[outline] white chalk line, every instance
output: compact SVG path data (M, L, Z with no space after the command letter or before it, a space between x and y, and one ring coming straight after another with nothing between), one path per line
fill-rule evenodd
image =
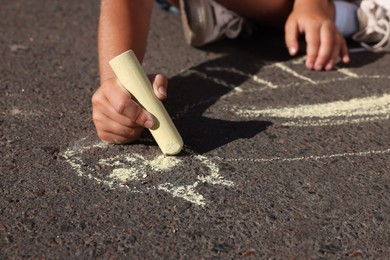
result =
M309 78L300 74L294 70L282 63L275 63L274 66L280 69L286 73L289 74L294 77L302 80L312 84L315 85L319 84L318 83L312 79Z
M381 121L388 120L390 119L390 115L386 115L382 116L379 116L365 117L350 119L352 118L344 119L329 119L311 120L307 120L295 122L292 122L294 121L282 123L281 125L285 126L300 127L307 127L318 126L316 127L325 126L337 126L347 124L358 124L372 122L377 122Z
M216 160L234 162L248 162L261 163L280 162L284 162L289 163L287 162L308 161L314 161L330 159L336 158L355 157L367 157L377 155L384 155L390 153L390 147L389 149L358 152L352 153L342 153L326 155L312 156L293 157L287 158L283 157L263 158L229 158L215 157L214 159Z
M200 102L189 105L186 105L183 110L179 111L175 114L172 117L173 120L184 117L184 115L188 113L188 112L201 105L216 101L217 99L218 101L219 97L211 97L211 98L204 100Z
M238 93L245 91L248 92L258 92L270 89L286 88L298 86L304 86L311 85L309 86L326 84L353 79L390 79L390 76L382 75L359 75L346 68L336 68L338 72L346 76L340 77L323 80L319 80L315 81L309 78L302 75L290 68L286 65L281 63L274 64L270 64L261 68L266 68L277 67L281 69L285 72L299 79L303 80L303 82L292 82L281 86L274 83L268 80L262 79L258 75L254 75L248 74L235 68L211 67L207 67L206 70L211 71L225 71L231 73L235 73L242 76L244 76L265 87L250 90L244 89L228 83L218 78L212 77L203 72L198 71L193 69L182 73L177 76L181 77L187 77L192 75L196 75L206 80L208 80L227 88L232 89L236 89ZM234 93L229 93L228 95L236 94Z
M108 147L108 144L103 142L98 142L92 145L82 146L76 145L71 148L69 148L62 153L62 157L69 163L79 177L85 177L98 183L99 184L103 184L107 186L111 189L117 186L126 189L131 192L139 192L132 189L126 185L121 184L123 183L118 183L114 180L104 180L97 177L90 173L96 171L90 166L85 164L81 158L81 154L88 150L96 148L103 148ZM83 141L87 138L82 138L78 143Z
M374 96L362 98L356 98L345 101L337 101L317 104L301 105L289 107L258 109L240 109L235 112L239 115L259 117L257 116L267 116L285 118L300 118L315 117L324 118L338 116L355 116L382 115L390 114L390 94L385 94L382 96Z
M289 63L297 65L303 65L306 58L306 56L303 56L289 62L264 63L259 69L272 68L276 67L280 69L284 72L297 78L303 80L303 83L314 85L330 83L342 80L346 80L355 78L365 79L363 78L371 79L369 78L378 79L390 79L390 76L382 75L359 75L351 70L347 68L341 68L336 65L335 70L341 74L345 75L347 77L342 77L316 81L306 76L302 75L293 69L288 66ZM261 90L268 89L274 89L282 87L291 86L302 85L302 83L296 82L292 83L282 86L280 86L268 80L263 79L256 75L249 74L236 68L232 67L229 68L223 67L210 66L205 69L208 71L223 71L247 77L249 79L251 79L256 82L256 83L267 86ZM197 75L204 79L209 80L226 87L233 89L237 88L232 84L230 84L218 78L212 77L203 72L198 71L194 69L191 69L180 74L177 76L182 76L184 77L192 75Z
M338 72L347 76L351 78L359 78L361 77L357 74L346 68L340 68L336 67L337 72Z
M359 123L371 121L385 120L389 119L390 111L390 94L385 94L382 96L374 96L362 98L357 98L346 101L337 101L319 104L301 105L293 107L272 108L258 109L239 109L235 107L232 111L239 116L253 118L264 117L283 118L289 120L298 120L298 122L291 122L283 123L284 125L297 126L311 126L334 125L339 125L343 123ZM340 117L346 117L347 119Z
M40 116L44 116L44 113L40 111L24 110L21 109L17 107L13 107L10 109L2 112L0 113L6 116L25 117L23 116L27 117Z
M345 77L329 78L331 79L322 80L318 80L316 85L312 85L311 83L305 82L293 82L279 86L278 90L279 89L285 89L293 87L298 87L296 86L303 87L309 86L312 87L317 87L322 85L336 83L353 79L355 78L348 76L343 76ZM390 79L390 76L372 75L361 75L360 74L359 79L386 79L384 80ZM267 87L263 87L261 88L253 88L249 89L243 88L243 92L248 93L262 92L263 91L271 89ZM234 95L237 93L233 93L230 95Z
M306 58L306 56L301 56L303 57L299 57L295 59L293 59L291 63L295 65L300 65L305 64Z
M194 204L200 206L205 207L206 203L204 196L196 191L196 188L199 184L199 182L192 183L194 184L183 186L174 186L173 184L169 183L159 184L158 189L166 192L170 194L174 197L181 198Z
M271 82L263 79L259 77L256 75L249 74L239 70L235 68L214 67L213 67L207 67L206 70L209 71L213 71L226 72L235 74L246 77L246 78L251 79L258 84L267 86L269 88L274 89L278 88L278 86Z
M199 77L204 79L209 80L217 84L227 88L230 89L234 89L237 87L233 84L231 84L224 81L218 78L212 77L207 75L206 73L191 69L180 74L181 77L186 77L190 76L195 75Z

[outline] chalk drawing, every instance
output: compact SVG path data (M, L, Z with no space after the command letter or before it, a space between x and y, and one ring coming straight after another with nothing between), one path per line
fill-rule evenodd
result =
M282 63L275 63L275 65L274 66L291 75L295 77L304 81L306 81L316 86L317 82L307 77L300 74L294 70L290 68L286 65Z
M335 77L333 76L324 80L317 80L315 81L299 73L286 65L282 63L270 63L260 67L263 69L271 69L276 67L300 80L298 81L291 81L283 85L279 85L268 80L262 79L260 76L247 74L235 68L211 67L206 68L207 71L223 71L247 77L260 85L258 88L243 89L242 87L238 87L223 80L209 75L207 73L198 71L194 69L182 72L178 77L184 77L197 76L201 78L212 82L224 87L231 89L237 89L238 91L231 92L222 97L210 97L209 100L215 100L246 92L248 93L253 92L261 92L270 89L282 89L300 86L320 87L322 85L336 83L353 79L390 79L390 75L358 75L349 69L336 67L336 71L343 75L342 77ZM291 61L292 64L299 64L304 63L304 57ZM189 104L188 107L194 107L207 102L202 102L197 104ZM177 114L183 115L185 111L177 111ZM344 86L342 83L340 87ZM255 80L256 78L261 80Z
M224 162L273 163L285 163L324 160L335 158L362 157L368 157L381 156L390 154L390 149L386 148L382 150L366 150L362 146L362 151L350 153L340 153L336 151L332 154L285 157L258 158L254 155L249 154L244 158L228 158L218 155L211 156L196 154L189 147L184 148L188 155L179 157L167 157L162 154L150 159L150 155L132 152L104 158L94 158L98 155L104 154L115 146L100 142L90 143L84 138L63 152L62 156L69 164L78 176L84 177L113 189L122 189L131 193L143 193L153 190L158 190L202 207L210 203L205 194L199 192L200 185L207 183L211 189L217 185L234 189L235 185L234 180L227 180L220 171L219 165ZM282 125L297 127L317 127L390 120L390 92L379 95L315 104L302 104L294 106L278 107L249 107L233 105L229 107L213 106L208 109L220 109L229 111L229 115L233 114L239 118L273 118L280 121ZM217 103L221 99L227 99L233 95L240 95L265 91L280 91L286 88L303 87L314 87L319 88L325 84L335 84L345 81L356 79L390 79L390 75L362 75L345 68L335 68L339 76L323 80L314 80L301 74L293 69L294 65L302 65L305 61L305 56L286 63L279 62L275 63L263 64L262 69L276 69L292 77L291 81L285 84L276 83L261 77L261 73L252 75L233 67L228 68L220 67L208 67L202 71L192 69L179 74L178 77L197 77L231 90L223 96L211 96L204 100L188 104L180 111L175 111L172 118L177 119L185 116L192 110L207 103ZM195 177L191 177L184 183L175 183L174 179L164 180L164 174L185 174L185 165L196 165L206 170L207 174L200 173ZM255 87L237 86L217 77L209 75L209 73L221 72L244 77L256 85ZM160 182L147 185L140 185L155 175L158 174ZM17 115L22 112L16 108L8 113Z
M191 185L183 186L174 186L173 184L169 183L165 183L158 186L158 189L167 192L171 194L175 197L178 197L186 200L199 206L205 206L206 204L204 197L196 191L196 188L199 184L199 182L196 182Z
M230 187L234 187L234 182L227 180L219 174L219 168L216 164L206 157L201 155L194 155L194 158L198 159L200 162L209 168L210 174L206 176L200 176L202 175L197 176L198 181L195 181L193 184L184 186L175 186L170 183L165 183L158 186L158 189L171 193L175 197L179 197L191 202L197 205L202 206L206 205L204 197L196 191L196 187L201 183L207 183L213 185L221 185Z
M1 112L1 114L8 116L18 116L22 117L24 116L28 117L35 116L41 116L45 115L41 112L40 111L24 110L23 110L17 107L13 107L8 110L4 111Z
M271 82L266 80L262 79L256 75L252 75L239 70L235 68L231 68L215 67L207 67L206 70L211 71L216 71L233 73L234 74L244 76L251 79L256 82L260 84L264 85L272 89L278 88L278 86Z
M295 119L283 122L283 125L300 127L307 126L317 126L338 125L389 120L389 107L388 103L389 95L386 94L382 97L370 97L359 99L354 99L347 101L337 101L324 104L301 105L296 107L274 108L239 108L233 105L228 108L221 108L229 112L233 111L237 116L241 117L260 118L265 116L269 117L289 119ZM278 85L268 80L263 79L259 76L249 74L232 67L227 68L221 67L207 67L206 70L211 72L218 71L244 76L248 79L258 84L260 88L240 88L240 91L232 92L228 93L222 97L209 97L208 102L226 98L233 95L238 95L243 92L250 93L260 92L270 88L274 90L306 85L311 86L319 87L320 85L336 83L353 79L390 79L389 75L359 75L351 70L346 68L337 67L334 69L344 77L334 77L324 80L314 80L306 76L302 75L290 67L287 63L278 62L276 63L263 64L262 68L277 68L299 80L283 85ZM189 73L183 73L179 76L184 77L191 76L198 76L205 80L209 80L222 86L234 89L234 86L220 79L210 76L204 72L198 72L192 69ZM205 102L201 102L193 104L188 104L182 111L178 111L174 116L175 119L184 116L190 109L193 109ZM290 63L294 65L303 65L306 57L304 56L291 61Z
M196 187L202 183L207 183L211 185L219 185L233 187L235 182L227 180L220 174L218 165L205 156L196 154L187 147L184 149L191 155L187 157L177 157L161 155L151 159L146 158L146 156L136 153L123 154L107 158L102 158L95 161L97 162L88 162L84 159L84 155L91 153L95 156L98 154L104 154L104 149L108 149L113 146L102 142L88 144L85 138L80 140L77 144L69 148L60 155L67 161L80 177L85 177L102 184L107 185L110 189L121 188L131 192L141 193L146 191L155 189L164 191L175 197L181 198L199 206L205 206L207 202L203 195L197 192ZM187 185L176 185L169 182L162 183L141 188L135 183L145 180L151 174L158 174L173 171L184 162L184 160L191 161L192 165L196 160L199 165L206 167L210 173L206 175L198 175L197 178ZM109 174L101 176L97 173L101 170L96 169L96 165L104 169L109 171ZM184 173L180 171L181 174L186 174ZM100 150L100 153L96 152Z
M216 157L215 159L217 160L235 162L243 162L241 161L248 162L260 163L279 162L285 162L308 161L316 161L336 158L357 157L368 157L376 155L381 155L390 154L390 149L358 152L352 153L340 153L327 155L313 156L315 155L309 156L285 158L284 157L262 158L226 158Z
M305 64L306 58L306 56L301 56L301 57L294 59L293 59L291 63L295 65L301 65Z
M23 112L23 111L16 107L15 107L13 108L9 111L10 116L11 115L16 115L24 113Z
M310 126L333 125L338 125L344 123L360 123L364 122L388 119L390 114L390 94L386 94L382 96L376 96L352 99L347 101L337 101L328 103L309 105L301 105L293 107L274 108L262 109L236 109L234 112L239 116L255 118L264 117L273 117L289 119L298 119L301 121L283 123L283 125L298 126ZM343 117L351 118L351 120L347 119L331 120L329 118L339 119ZM310 118L324 119L326 120L305 120ZM366 117L368 116L375 116L373 117ZM361 117L360 119L355 117Z
M344 74L347 76L351 77L352 78L359 78L359 75L358 75L350 70L345 68L340 68L336 67L336 69L339 73Z
M192 76L194 75L204 79L212 81L219 85L223 86L230 89L234 89L237 87L233 84L230 84L220 79L213 77L209 76L205 73L194 70L188 70L184 72L179 76L184 77Z
M169 157L162 155L160 155L150 162L149 164L153 170L160 172L171 170L171 169L180 164L181 160L177 159L176 157L170 156Z

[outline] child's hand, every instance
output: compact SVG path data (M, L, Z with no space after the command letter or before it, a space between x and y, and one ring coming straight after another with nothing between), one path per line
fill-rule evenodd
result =
M131 95L122 87L116 78L109 78L103 82L99 88L94 94L92 98L93 115L93 119L98 135L101 140L106 142L120 144L132 142L138 138L144 128L152 128L154 123L153 119L149 113L142 108L135 102L131 99ZM167 84L167 78L160 74L155 77L153 84L152 83L155 95L161 100L166 98Z
M339 32L334 23L333 18L333 4L326 1L321 1L319 4L312 0L308 0L312 3L297 2L285 25L285 41L290 54L293 56L297 53L299 48L298 39L299 35L304 34L307 46L306 53L306 67L309 69L319 71L324 69L327 70L331 70L340 57L343 63L349 63L349 58L348 49L345 40Z

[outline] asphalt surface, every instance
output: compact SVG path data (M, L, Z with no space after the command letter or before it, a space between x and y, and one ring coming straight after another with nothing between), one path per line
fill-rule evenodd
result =
M129 145L109 145L99 142L91 118L91 97L98 84L96 33L99 1L2 0L0 11L0 88L1 92L0 137L0 259L161 259L237 258L280 259L390 259L390 94L389 55L364 52L352 53L352 64L327 73L310 72L303 67L303 58L288 59L281 35L269 33L246 39L216 43L202 49L191 48L184 43L178 17L155 9L144 68L149 73L163 72L170 77L169 97L165 104L186 144L182 153L175 157L164 157L147 131L139 142Z

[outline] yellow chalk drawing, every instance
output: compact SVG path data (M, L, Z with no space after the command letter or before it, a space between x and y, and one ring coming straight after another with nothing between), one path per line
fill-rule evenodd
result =
M181 198L186 200L199 206L205 206L206 204L204 197L196 191L196 187L197 187L199 183L195 182L194 184L185 186L174 186L173 184L169 183L162 184L158 186L158 189L166 192L171 194L175 197Z
M172 169L181 163L181 160L177 159L177 158L172 156L160 155L161 156L157 156L156 158L149 162L149 164L153 170L158 171L167 171Z
M139 176L138 169L132 168L118 168L113 170L109 177L122 183L126 183L128 181L134 180L138 180L139 178ZM146 177L144 173L142 177Z
M342 77L331 77L327 79L319 80L314 80L308 77L302 75L287 65L288 63L277 62L279 63L265 63L260 69L265 69L280 68L283 72L301 80L299 81L291 81L282 85L278 85L268 80L263 79L259 76L246 73L236 68L232 67L227 68L214 66L206 67L206 71L218 71L225 72L247 77L249 79L260 85L259 88L243 88L227 82L221 79L211 76L204 72L197 71L196 69L185 71L178 75L179 77L197 76L201 78L230 89L236 90L228 93L223 96L216 96L202 101L195 104L188 104L182 111L178 111L173 116L174 119L180 118L189 111L203 104L220 99L227 98L233 95L238 95L244 92L249 93L259 92L271 89L273 90L282 89L300 86L320 87L322 85L336 83L353 79L390 79L390 75L359 75L349 69L336 67L336 71L345 76ZM294 65L300 65L304 64L305 56L292 60L290 63ZM338 124L342 124L340 120Z
M342 153L326 155L314 156L315 155L309 156L296 157L288 158L281 157L265 158L223 158L217 157L214 159L219 160L234 162L243 162L241 161L249 162L258 163L281 162L286 162L309 161L314 161L330 159L336 158L355 157L367 157L377 155L384 155L390 153L390 147L389 149L358 152L352 153Z
M301 65L305 64L306 56L302 56L302 57L297 58L292 61L292 64L297 65Z
M98 162L99 165L111 167L119 167L112 170L112 172L109 176L109 186L113 186L115 183L119 183L124 184L129 181L138 180L142 178L147 178L146 171L146 166L143 162L145 161L144 157L138 154L133 154L131 155L119 155L111 158L101 159ZM136 167L133 166L136 165Z
M378 120L388 119L390 114L390 94L386 94L382 96L375 96L363 98L357 98L346 101L338 101L320 104L306 105L300 105L292 107L257 109L239 109L235 110L235 113L240 116L247 117L271 117L291 119L298 119L298 122L288 122L284 125L306 126L315 125L313 126L328 125L346 123L359 123L375 119ZM366 116L375 116L375 118L370 118ZM339 119L344 117L350 119ZM326 119L324 120L313 120L315 119ZM333 122L332 118L337 121Z
M12 115L16 115L24 113L23 112L23 111L16 107L13 108L8 112Z
M235 68L214 67L209 67L205 69L209 71L216 71L227 72L235 74L249 78L258 83L266 86L272 89L278 88L278 86L269 81L262 79L256 75L252 75L239 70Z
M338 72L345 75L350 77L353 78L359 78L359 75L358 75L350 70L345 68L336 68L337 72Z
M215 185L217 184L220 185L230 186L231 188L235 184L231 181L225 180L219 173L219 169L216 164L210 161L207 157L200 155L199 155L194 156L210 169L211 174L210 174L206 176L198 176L199 181Z
M286 64L280 63L275 63L274 66L280 69L286 73L287 73L295 77L304 81L306 81L314 85L318 84L317 83L317 82L307 77L302 75L285 65Z
M196 187L201 183L208 183L212 185L222 185L230 187L234 187L234 182L226 180L223 176L220 175L218 166L205 156L197 155L187 147L185 148L190 155L189 157L176 157L161 155L157 156L151 160L147 159L143 155L135 153L127 154L123 154L107 158L98 159L95 165L89 165L83 160L83 155L98 149L109 149L110 145L101 142L90 144L85 144L85 138L80 140L77 144L63 152L62 156L71 166L76 172L78 176L88 178L99 183L107 185L110 189L122 188L131 192L141 193L146 190L158 189L167 192L173 196L186 200L199 206L204 206L207 202L203 195L196 191ZM144 188L142 190L131 184L135 181L141 181L147 178L149 173L161 174L161 173L175 170L179 165L183 163L183 160L189 160L196 161L210 170L208 175L197 176L193 183L188 185L176 185L169 182ZM99 176L95 167L97 165L106 170L112 171L106 176Z
M198 176L197 179L199 180L190 185L180 186L175 186L170 183L165 183L158 186L158 189L165 191L171 194L175 197L182 198L195 204L199 206L205 206L206 202L203 196L196 191L196 187L201 183L206 183L214 185L222 185L230 187L234 187L234 182L226 180L219 174L219 170L218 166L205 156L199 155L194 155L194 158L199 160L203 164L210 170L210 174L206 176Z
M303 120L295 122L293 121L286 122L282 123L282 125L287 126L304 127L313 126L334 126L348 124L354 124L372 122L382 121L390 119L390 114L388 115L379 116L361 117L357 118L335 119L334 118L330 119L308 120Z
M83 159L79 156L86 150L88 150L96 148L103 148L107 146L109 144L102 142L98 142L91 145L82 145L79 143L83 143L86 139L85 137L78 142L72 148L68 148L62 155L66 160L76 171L79 176L83 176L84 174L82 167L84 166Z
M200 72L196 70L189 70L180 74L181 77L186 77L194 75L204 79L212 81L215 83L230 89L234 89L237 87L233 84L230 84L220 79L213 77L207 75L206 73Z
M101 142L87 143L85 138L63 152L62 156L69 164L77 175L107 186L112 189L120 188L130 192L142 193L152 190L159 190L202 207L210 203L204 195L199 192L199 186L205 183L212 185L219 185L234 188L234 181L228 180L220 173L219 163L224 162L272 163L277 162L284 163L352 157L370 157L390 154L390 149L365 151L350 153L337 153L326 155L312 155L287 158L283 157L257 158L249 156L245 158L224 158L217 156L212 157L196 154L185 146L185 150L189 155L182 157L168 157L160 155L150 159L147 155L143 155L136 153L123 154L107 158L97 158L92 162L87 163L86 158L92 160L90 154L94 159L98 154L103 154L113 146ZM390 118L390 94L386 93L381 95L317 104L309 104L285 107L270 107L266 108L252 107L238 107L235 103L228 107L213 106L209 109L219 109L234 112L237 117L262 118L260 117L277 118L284 125L299 127L337 125L387 120ZM177 111L173 118L177 119L199 106L209 103L216 103L220 99L227 99L231 96L264 91L272 92L287 88L307 86L319 88L325 84L332 84L353 79L369 79L376 80L390 79L389 75L359 75L349 69L343 68L336 68L339 77L316 81L295 71L291 67L304 64L305 56L287 63L275 63L265 64L261 68L272 69L276 68L295 79L283 85L279 85L258 75L249 74L236 68L212 67L207 67L205 72L192 69L181 73L178 77L198 77L231 90L223 96L212 96L192 104L187 104L182 111ZM177 184L172 180L156 184L143 186L137 185L137 183L147 180L151 174L167 174L172 171L181 174L185 164L193 165L197 164L207 169L207 174L202 173L186 183ZM237 86L217 77L211 76L206 72L224 72L242 76L260 86L248 87ZM18 107L7 112L11 115L18 115L24 113Z
M44 114L44 113L40 111L27 110L23 110L17 107L13 107L8 110L3 111L0 113L7 116L24 117L41 116L45 115Z

